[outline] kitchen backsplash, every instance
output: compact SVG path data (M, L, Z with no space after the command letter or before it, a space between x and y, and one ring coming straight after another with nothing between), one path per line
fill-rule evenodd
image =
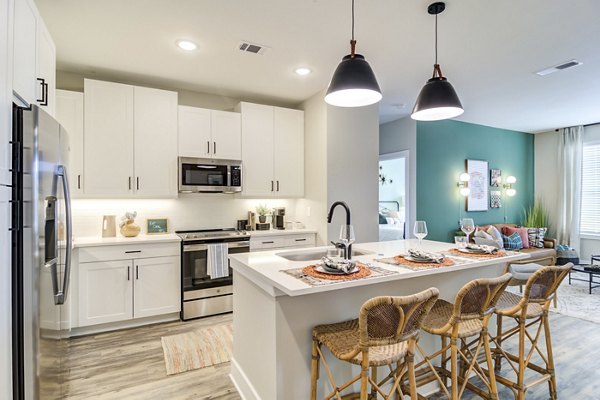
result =
M72 200L73 218L73 233L75 237L96 236L101 236L102 219L103 215L117 215L117 225L121 216L127 211L138 211L136 221L142 228L142 233L145 233L146 218L169 218L169 231L208 228L235 228L237 219L247 219L247 211L253 211L258 204L265 204L269 207L286 207L286 221L295 221L294 216L296 205L296 199L240 199L233 196L217 194L180 194L179 199L120 199L116 200L102 199L76 199Z

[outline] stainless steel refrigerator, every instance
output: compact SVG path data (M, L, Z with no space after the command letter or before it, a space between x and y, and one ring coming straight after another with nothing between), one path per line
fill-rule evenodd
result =
M35 106L25 110L13 104L12 209L12 273L13 305L12 309L13 327L13 399L36 399L51 400L64 398L65 393L64 376L68 342L69 324L69 282L71 266L72 226L69 187L67 179L68 137L64 128L46 112Z

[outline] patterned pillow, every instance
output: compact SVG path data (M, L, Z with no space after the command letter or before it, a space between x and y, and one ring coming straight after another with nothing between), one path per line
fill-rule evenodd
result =
M509 236L503 235L504 248L508 250L518 250L523 248L523 242L518 232L514 232Z
M547 231L547 228L527 228L528 232L528 239L529 245L530 247L539 248L543 248L544 246L544 237Z

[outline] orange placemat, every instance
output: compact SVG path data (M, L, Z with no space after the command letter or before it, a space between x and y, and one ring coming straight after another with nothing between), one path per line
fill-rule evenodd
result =
M500 250L498 251L494 254L477 254L465 253L461 252L454 248L452 248L448 250L448 252L454 255L463 257L482 258L497 258L506 256L508 254L504 251Z
M423 268L428 267L426 268L437 267L445 267L455 265L454 261L447 257L445 258L443 262L439 263L424 263L414 262L406 259L402 256L396 256L392 258L398 263L402 265L407 266L418 268Z
M365 264L357 263L359 269L357 272L350 274L336 275L323 273L316 270L317 265L311 265L303 268L302 272L306 275L316 278L330 280L350 280L359 279L367 277L371 275L371 271Z

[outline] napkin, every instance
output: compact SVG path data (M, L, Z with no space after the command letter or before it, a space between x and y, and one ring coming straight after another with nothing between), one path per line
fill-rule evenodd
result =
M325 268L336 270L340 271L346 274L349 274L355 271L356 266L356 262L350 260L346 260L336 261L329 257L323 257L321 260Z
M498 250L497 248L492 246L486 245L468 244L466 247L467 249L472 250L484 252L487 254L495 254Z
M439 254L426 252L412 249L408 249L408 254L412 257L417 259L421 259L431 261L437 263L442 263L445 259L444 255Z

